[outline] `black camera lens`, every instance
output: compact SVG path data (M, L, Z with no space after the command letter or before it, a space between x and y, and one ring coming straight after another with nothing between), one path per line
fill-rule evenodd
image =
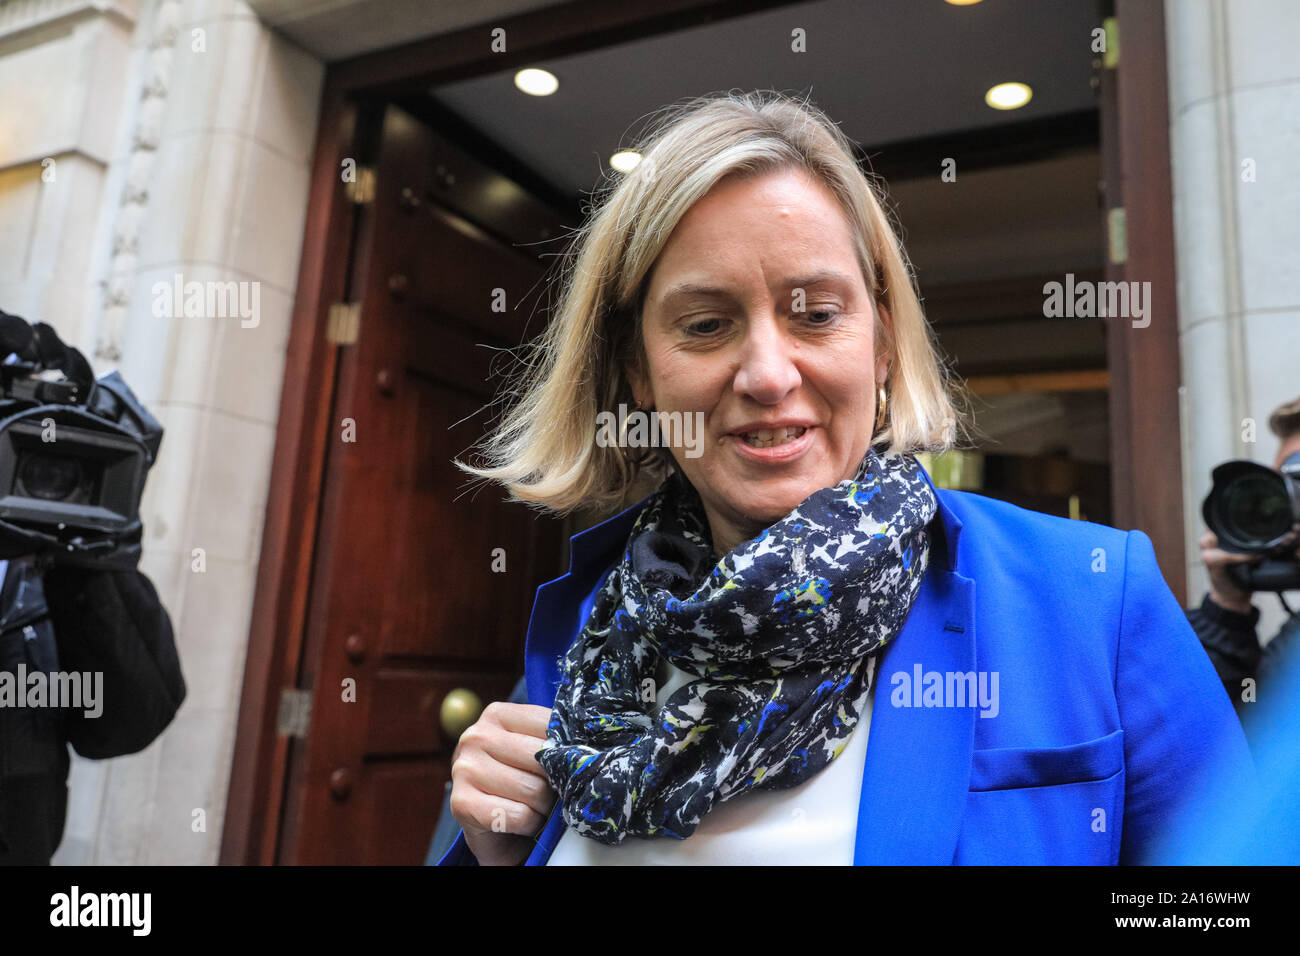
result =
M20 465L20 479L27 494L44 500L61 501L71 497L83 484L83 471L79 461L72 458L40 454L26 456Z
M1219 512L1226 530L1236 541L1253 546L1260 547L1287 533L1292 523L1291 501L1284 484L1275 476L1254 473L1240 475L1223 489Z

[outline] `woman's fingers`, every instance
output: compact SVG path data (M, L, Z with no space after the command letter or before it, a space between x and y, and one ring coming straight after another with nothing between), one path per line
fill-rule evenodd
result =
M453 816L465 827L474 827L481 832L532 834L543 824L554 804L555 795L535 756L545 742L550 709L533 705L494 702L487 706L478 720L462 734L455 751L451 767Z
M541 828L547 817L527 805L496 794L487 794L474 788L457 786L453 791L450 803L452 815L467 833L477 836L481 834L531 836Z
M546 728L551 713L549 709L535 706L495 702L488 705L478 721L463 733L457 747L458 753L470 747L486 750L494 759L519 770L541 774L541 767L534 757L546 741Z
M462 756L453 767L453 781L458 784L460 777L457 771L464 775L470 785L490 795L496 795L528 805L540 813L548 813L553 802L554 793L539 764L534 762L531 769L521 769L499 758L500 750L476 750Z
M530 736L545 740L551 713L550 708L527 704L497 703L489 704L484 713L484 717L491 711L495 720L507 731Z

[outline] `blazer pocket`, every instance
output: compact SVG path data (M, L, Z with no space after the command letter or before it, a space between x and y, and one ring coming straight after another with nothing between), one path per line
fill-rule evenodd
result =
M1049 786L1107 779L1124 768L1123 731L1119 729L1106 736L1064 747L1047 749L1031 748L1005 748L974 750L969 791L977 792Z

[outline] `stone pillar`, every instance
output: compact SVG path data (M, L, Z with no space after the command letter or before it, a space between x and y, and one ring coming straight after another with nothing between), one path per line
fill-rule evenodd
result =
M1172 163L1183 379L1182 400L1184 487L1188 595L1198 604L1208 585L1196 542L1205 527L1200 512L1214 464L1233 457L1249 458L1271 466L1280 443L1266 426L1272 408L1300 394L1300 141L1300 22L1294 0L1166 0ZM1260 638L1271 638L1286 615L1273 595L1260 595L1254 603L1261 609Z
M0 308L33 321L44 320L55 326L67 341L81 345L86 339L87 315L98 310L100 295L94 276L99 211L109 189L109 168L123 111L123 92L131 61L131 42L139 11L139 0L99 3L71 0L11 0L0 5Z

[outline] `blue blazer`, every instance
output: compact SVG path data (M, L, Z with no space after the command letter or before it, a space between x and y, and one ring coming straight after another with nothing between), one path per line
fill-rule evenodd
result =
M1241 727L1217 674L1161 573L1147 534L1046 515L973 493L938 489L929 567L909 617L878 663L854 852L854 864L1109 864L1147 862L1165 827L1209 811L1210 790L1224 782L1249 787L1255 773ZM570 572L538 588L527 636L525 672L529 702L551 707L560 681L560 660L585 623L599 586L621 555L642 502L571 538ZM526 864L544 866L565 828L558 801ZM960 675L972 674L996 692L996 707L959 699ZM461 831L438 865L475 865Z

